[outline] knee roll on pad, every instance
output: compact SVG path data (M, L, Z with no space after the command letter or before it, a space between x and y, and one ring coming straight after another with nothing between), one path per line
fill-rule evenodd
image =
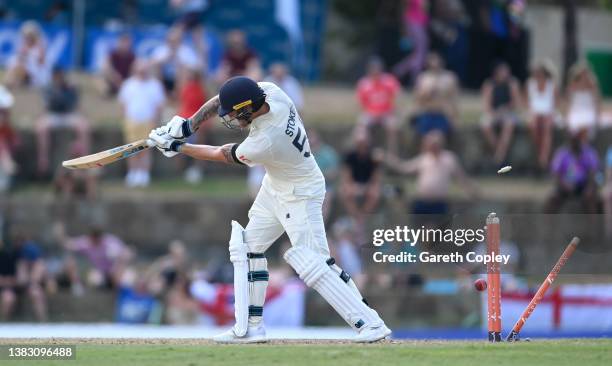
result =
M307 286L314 287L319 279L326 273L330 271L330 269L325 263L320 256L310 249L303 247L292 247L285 253L283 257L294 269Z

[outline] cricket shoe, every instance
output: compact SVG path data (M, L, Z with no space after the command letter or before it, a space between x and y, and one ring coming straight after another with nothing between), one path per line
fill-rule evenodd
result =
M383 323L380 325L364 328L353 340L354 342L361 343L369 343L376 342L382 340L391 335L392 331Z
M255 343L263 343L267 342L266 333L263 324L256 326L249 326L246 335L241 337L234 332L234 328L232 328L227 331L217 335L212 338L212 340L218 343L234 343L238 344Z

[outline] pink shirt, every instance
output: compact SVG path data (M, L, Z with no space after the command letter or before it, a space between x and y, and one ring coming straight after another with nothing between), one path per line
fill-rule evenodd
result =
M426 8L427 3L425 2L428 0L406 0L406 4L404 12L404 21L408 23L424 26L428 23L428 16Z

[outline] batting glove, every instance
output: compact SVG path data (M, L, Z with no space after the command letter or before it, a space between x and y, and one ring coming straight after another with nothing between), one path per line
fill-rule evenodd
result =
M192 135L194 131L192 131L191 124L191 120L183 118L179 116L175 116L164 126L168 133L172 138L181 140L186 138Z
M169 134L166 129L166 125L155 129L151 131L149 135L149 139L153 141L157 149L162 152L164 156L171 158L178 154L180 148L184 143L183 141L173 138Z

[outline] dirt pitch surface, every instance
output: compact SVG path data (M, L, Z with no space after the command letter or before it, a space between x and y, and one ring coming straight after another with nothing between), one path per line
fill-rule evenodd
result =
M10 339L0 339L0 345L76 345L76 361L12 361L6 365L103 365L168 366L183 365L187 366L206 365L306 365L310 366L325 365L343 366L368 365L492 365L583 366L612 364L612 339L535 340L528 342L493 344L483 341L454 341L388 340L372 344L355 344L348 341L330 340L273 340L265 344L249 345L219 345L204 339ZM3 366L6 361L0 361Z

